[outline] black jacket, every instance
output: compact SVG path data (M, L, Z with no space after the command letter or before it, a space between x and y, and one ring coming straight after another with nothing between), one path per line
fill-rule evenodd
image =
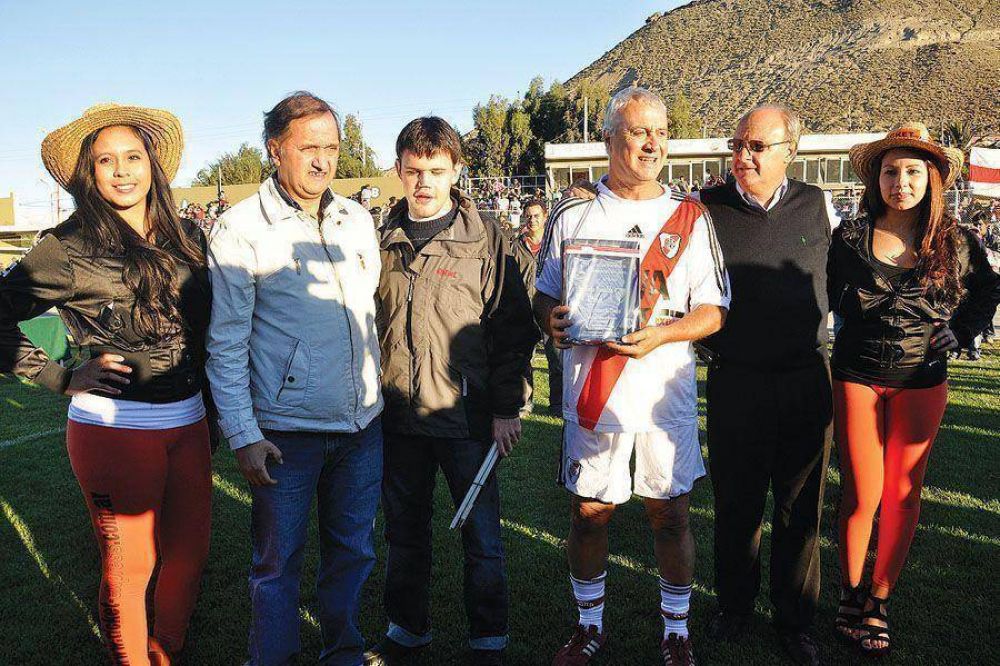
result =
M834 344L833 369L835 373L848 371L855 376L910 375L916 384L929 385L943 381L946 367L946 355L929 350L929 342L937 320L947 321L961 346L966 346L990 324L1000 298L1000 276L992 270L980 241L966 229L956 229L957 241L958 276L964 290L958 305L952 308L924 294L916 271L906 272L895 287L883 274L871 251L872 223L866 215L857 219L844 221L834 233L827 266L829 299L832 309L844 320Z
M112 352L122 355L133 370L129 384L121 386L122 393L114 398L156 403L172 402L190 397L204 388L205 334L210 317L211 291L207 267L192 268L181 261L176 262L181 298L178 308L182 318L180 333L152 344L145 343L134 329L132 315L135 297L123 282L123 258L109 253L95 255L84 245L79 217L74 214L65 222L46 232L37 244L18 262L10 266L0 278L0 372L11 372L59 393L64 393L72 373L49 358L20 331L18 323L38 316L53 307L57 308L75 345L81 348L83 358ZM204 234L192 223L183 221L187 233L205 247Z

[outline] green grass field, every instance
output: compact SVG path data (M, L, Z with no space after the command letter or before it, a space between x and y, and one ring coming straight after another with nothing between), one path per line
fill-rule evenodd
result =
M996 570L1000 550L1000 349L995 344L978 363L959 362L952 365L950 405L928 469L920 527L907 566L890 606L895 652L890 664L997 664L995 622L1000 586ZM0 614L0 664L100 664L104 658L95 623L98 576L97 549L64 446L65 399L10 380L0 379ZM512 458L502 464L503 521L512 601L509 664L547 664L576 619L567 578L564 544L568 529L568 498L555 484L560 424L556 418L536 414L527 419L524 438ZM242 664L249 611L246 576L250 553L248 492L228 450L216 454L212 549L183 664ZM606 623L611 639L601 664L657 665L661 626L651 540L639 501L622 505L612 524ZM702 636L713 606L711 489L707 478L693 492L692 519L699 554L691 626L701 664L785 664L769 624L765 579L752 636L743 646L711 645ZM461 549L458 535L447 530L453 510L442 483L438 487L435 522L435 563L432 597L435 639L419 664L462 664L466 654L466 629L461 597ZM840 489L835 457L830 468L823 527L823 593L816 630L826 664L848 664L858 660L835 642L831 627L836 605L838 574L834 525ZM317 555L314 532L307 557L302 599L304 663L312 663L320 649L313 586ZM362 623L366 637L373 642L386 627L380 601L384 569L381 559L364 592ZM543 357L535 358L539 407L547 404ZM386 550L380 535L376 546L381 557Z

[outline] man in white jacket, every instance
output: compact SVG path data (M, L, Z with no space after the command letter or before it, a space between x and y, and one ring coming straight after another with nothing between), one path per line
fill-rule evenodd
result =
M318 501L320 552L317 592L324 645L320 663L353 666L360 662L364 645L356 620L361 588L374 565L373 528L382 474L381 396L378 377L379 357L374 298L381 267L372 216L358 204L335 194L328 188L335 174L341 137L337 115L325 101L300 91L282 100L265 116L264 139L276 173L262 184L258 193L230 209L216 224L210 241L209 264L214 285L208 372L223 431L252 490L252 564L249 578L252 610L249 646L250 665L288 664L299 651L298 591L312 498Z

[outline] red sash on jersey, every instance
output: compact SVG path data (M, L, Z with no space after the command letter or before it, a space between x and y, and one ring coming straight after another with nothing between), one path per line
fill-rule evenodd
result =
M679 261L688 244L695 222L702 213L701 207L692 200L684 200L666 222L649 247L640 267L640 282L643 287L640 302L640 322L643 327L647 325L661 295L665 296L666 280ZM577 406L578 424L587 429L594 430L610 396L629 358L603 347L598 349L582 388ZM651 288L657 284L660 288Z

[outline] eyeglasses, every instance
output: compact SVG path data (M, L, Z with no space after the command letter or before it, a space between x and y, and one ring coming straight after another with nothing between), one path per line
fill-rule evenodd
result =
M791 143L791 140L787 140L766 144L762 141L756 140L728 139L727 144L728 149L736 153L741 153L745 147L753 153L761 153L774 146Z
M659 128L655 129L643 127L630 127L623 130L626 137L636 141L646 142L650 136L655 136L658 141L667 141L669 138L669 130L664 128Z

